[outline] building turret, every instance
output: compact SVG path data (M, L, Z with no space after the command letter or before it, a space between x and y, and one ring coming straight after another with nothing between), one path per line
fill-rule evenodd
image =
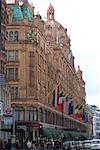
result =
M51 6L51 2L50 4L47 11L47 19L54 20L55 19L54 14L55 16L55 11L52 5Z

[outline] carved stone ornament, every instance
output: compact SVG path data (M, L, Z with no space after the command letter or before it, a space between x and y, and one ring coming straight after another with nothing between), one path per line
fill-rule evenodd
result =
M35 31L31 30L29 30L26 34L26 39L28 40L37 41L37 33Z

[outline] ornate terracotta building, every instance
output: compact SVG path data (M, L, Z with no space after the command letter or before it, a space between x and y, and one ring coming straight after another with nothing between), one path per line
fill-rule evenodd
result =
M29 137L34 140L44 135L45 136L51 137L55 136L55 138L63 131L63 136L67 135L67 130L73 130L75 137L79 132L85 135L89 130L89 126L81 120L75 119L74 114L75 107L78 103L79 106L87 104L86 103L85 83L82 77L82 72L79 66L77 72L74 66L74 57L70 48L70 39L67 34L67 30L59 23L55 19L55 11L52 5L49 6L47 12L47 20L45 23L39 13L34 14L34 8L26 1L21 2L15 1L15 2L8 4L8 14L9 22L7 26L7 30L8 40L6 43L7 57L7 63L6 68L7 80L9 84L11 89L12 99L12 104L15 104L15 112L17 128L22 129L22 131L24 138ZM60 105L59 98L60 100L60 94L63 90L63 97L68 97L67 102L68 103L64 104L64 100L62 101L63 105ZM69 104L73 104L73 112L69 114ZM41 125L43 132L41 136L40 129Z

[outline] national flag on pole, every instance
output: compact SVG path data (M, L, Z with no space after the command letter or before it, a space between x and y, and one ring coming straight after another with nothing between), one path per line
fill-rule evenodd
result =
M82 121L83 117L83 111L82 106L83 105L79 106L76 113L75 114L75 118L80 120L81 119Z
M65 100L64 91L62 91L59 96L58 109L58 111L62 112L63 110L63 105Z
M57 106L59 99L59 86L57 86L53 91L52 103L53 107L57 107Z
M82 104L79 108L79 110L82 110Z
M69 115L73 114L73 110L74 106L73 107L73 102L72 100L69 104L69 108L68 113Z
M58 104L62 104L62 103L65 99L64 91L62 91L59 96L59 100Z
M63 112L65 112L66 114L67 110L68 100L68 96L65 96L65 98L63 106Z
M83 112L83 119L84 123L87 123L89 118L88 117L88 112Z
M76 115L78 111L79 105L76 105L74 112L75 116Z

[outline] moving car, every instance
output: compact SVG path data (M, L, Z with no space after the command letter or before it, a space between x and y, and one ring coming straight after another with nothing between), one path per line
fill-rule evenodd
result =
M100 139L94 139L92 140L91 141L91 150L100 150Z
M91 140L86 140L84 141L83 142L83 148L86 149L90 149L91 145Z

